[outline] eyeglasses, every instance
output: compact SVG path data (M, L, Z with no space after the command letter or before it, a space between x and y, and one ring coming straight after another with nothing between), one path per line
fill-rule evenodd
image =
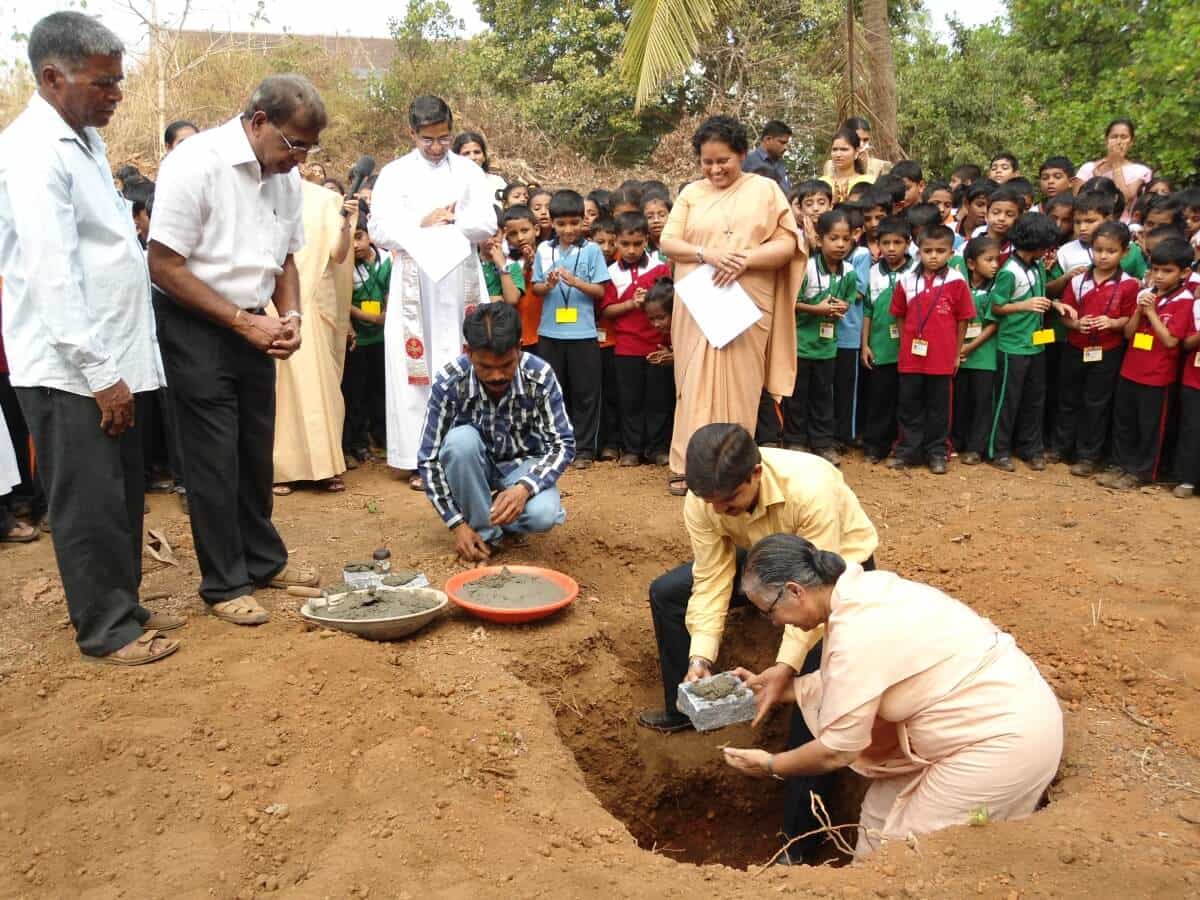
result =
M418 139L422 146L429 150L435 143L441 146L446 147L452 144L453 138L450 134L434 138L419 136Z
M290 140L279 126L271 123L275 128L288 151L293 155L307 156L317 154L321 149L319 145L314 145L308 146L301 143L294 143Z
M786 588L786 583L781 586L774 599L765 609L759 610L760 614L765 618L770 620L773 610L780 601Z

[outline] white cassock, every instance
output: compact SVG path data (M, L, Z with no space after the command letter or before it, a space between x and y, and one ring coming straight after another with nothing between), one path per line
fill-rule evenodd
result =
M369 230L372 242L394 254L385 325L388 465L401 469L415 469L432 376L463 352L462 325L468 304L488 301L476 245L497 233L497 221L492 192L485 173L471 161L450 152L435 166L416 149L382 168L372 194ZM469 255L436 282L406 254L414 241L406 241L430 212L454 202L454 226L472 247Z

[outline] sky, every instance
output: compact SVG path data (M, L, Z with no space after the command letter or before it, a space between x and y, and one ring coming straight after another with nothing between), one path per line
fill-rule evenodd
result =
M388 21L404 8L403 0L358 0L352 5L353 15L333 23L330 12L340 8L327 0L265 0L265 14L268 21L257 26L257 30L268 32L288 31L299 34L337 33L368 37L387 37ZM88 14L97 15L118 33L133 51L145 47L144 29L127 4L148 12L151 0L50 0L41 4L22 0L0 0L0 60L11 61L24 57L24 46L10 39L13 32L27 33L37 19L51 10L83 7ZM203 29L247 30L254 5L246 0L193 0L187 20L188 27ZM946 34L945 17L952 12L967 25L981 24L1004 13L1004 0L925 0L935 29ZM472 0L449 0L457 15L465 21L469 34L483 28ZM176 22L185 5L184 0L158 0L159 14L164 23Z

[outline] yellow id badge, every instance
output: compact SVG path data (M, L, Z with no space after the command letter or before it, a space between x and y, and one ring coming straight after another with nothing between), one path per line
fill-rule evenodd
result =
M382 302L378 300L365 300L361 302L361 310L365 313L373 315L379 315L382 311Z
M1084 347L1082 356L1083 362L1088 363L1100 362L1103 357L1103 349L1098 346Z
M900 336L899 326L893 322L889 327L889 332L890 338L894 340L898 340Z
M1053 329L1040 329L1032 333L1032 342L1034 346L1038 346L1055 343L1055 333Z
M835 328L833 323L825 322L820 324L819 329L819 337L826 340L835 338Z
M576 324L578 320L578 309L569 307L557 309L555 313L555 320L557 324Z
M912 342L911 348L913 356L920 357L927 357L928 351L928 341L919 338L915 338Z
M1138 350L1149 351L1153 349L1154 339L1152 334L1145 332L1137 332L1133 337L1133 347Z
M982 323L969 323L966 327L964 337L969 340L973 339L980 336L982 332Z

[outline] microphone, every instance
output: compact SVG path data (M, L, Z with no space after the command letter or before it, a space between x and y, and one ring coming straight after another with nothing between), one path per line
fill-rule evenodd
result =
M365 180L374 172L375 162L371 156L363 156L358 160L350 171L348 177L350 184L346 198L351 199L357 194Z

